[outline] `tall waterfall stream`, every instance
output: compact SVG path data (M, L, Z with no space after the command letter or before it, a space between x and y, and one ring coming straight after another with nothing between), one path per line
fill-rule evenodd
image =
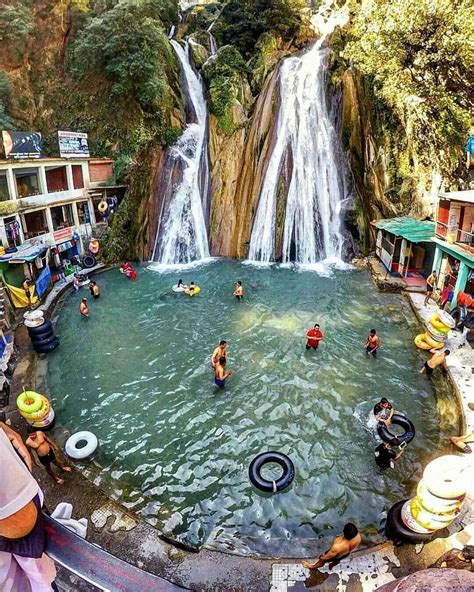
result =
M325 4L312 20L314 28L322 35L315 45L304 54L284 60L279 73L280 106L278 116L276 139L264 179L254 220L248 256L249 260L268 262L274 261L276 257L277 196L281 185L281 177L284 163L289 158L292 163L287 196L283 231L282 262L294 261L306 264L313 264L325 258L341 256L343 239L341 233L341 203L344 198L344 186L339 162L340 140L336 131L334 116L328 104L326 94L326 82L328 55L327 41L332 32L347 19L347 10L329 11Z

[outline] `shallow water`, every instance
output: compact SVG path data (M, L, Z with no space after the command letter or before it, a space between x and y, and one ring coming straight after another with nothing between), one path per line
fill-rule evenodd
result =
M348 520L361 526L365 542L379 541L385 511L394 503L413 492L423 464L445 448L446 434L454 428L439 418L432 384L418 373L424 359L412 343L418 327L403 296L377 293L365 270L336 271L329 277L289 268L257 268L237 262L220 260L179 274L185 282L193 280L202 287L202 293L192 299L169 290L178 273L161 273L142 267L137 282L130 282L115 269L96 278L103 292L99 301L90 301L91 317L83 320L77 310L85 290L66 299L56 326L62 345L48 357L47 383L60 423L69 430L88 429L97 434L101 445L93 458L103 469L98 482L169 535L190 545L206 544L238 551L290 557L324 548L326 540ZM373 406L383 395L416 423L417 436L393 471L378 472L373 457L375 438L367 423ZM277 495L261 494L248 483L248 466L255 454L267 450L278 450L291 456L297 472L292 487ZM210 353L223 337L229 342L229 366L235 370L224 391L214 389ZM319 350L306 352L304 333L317 321L326 335ZM362 347L370 327L376 327L383 345L378 358L367 357ZM246 297L242 303L231 297L236 279L243 280ZM444 410L454 407L453 399L448 394L437 395Z

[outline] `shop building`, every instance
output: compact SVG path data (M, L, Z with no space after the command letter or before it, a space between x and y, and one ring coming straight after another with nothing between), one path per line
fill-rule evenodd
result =
M78 253L82 254L84 248L82 239L92 234L92 228L104 221L100 215L98 208L99 203L117 193L117 187L103 187L103 184L111 178L113 161L106 159L88 159L42 158L33 160L19 161L0 161L0 238L3 248L7 249L29 241L37 245L41 244L63 250L63 243L71 242L75 235Z
M435 252L435 247L432 241L435 231L435 222L427 220L418 220L408 217L399 217L395 218L377 220L371 223L377 229L376 248L376 254L387 270L388 274L402 278L407 285L422 287L426 285L425 279L431 271Z
M461 291L472 295L474 291L474 191L460 191L458 192L440 193L436 221L435 237L432 239L436 247L433 269L438 273L438 289L449 288L452 293L452 308L455 304L457 295Z

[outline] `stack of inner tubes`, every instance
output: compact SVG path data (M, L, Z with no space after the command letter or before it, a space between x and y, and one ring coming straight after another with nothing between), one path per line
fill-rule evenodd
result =
M60 342L59 338L55 336L53 327L51 322L43 317L39 310L25 315L25 326L27 326L28 332L34 348L37 353L48 353L57 348Z

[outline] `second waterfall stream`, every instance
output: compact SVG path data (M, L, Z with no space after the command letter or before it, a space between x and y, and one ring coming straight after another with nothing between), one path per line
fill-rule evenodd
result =
M253 223L248 260L267 263L276 260L277 209L278 193L281 189L281 177L285 162L290 164L291 171L287 180L287 192L281 243L281 259L283 263L293 261L304 264L313 264L324 259L341 257L343 242L341 223L341 204L344 199L344 182L342 173L340 138L335 125L335 116L327 100L327 87L328 39L334 30L345 23L347 18L347 9L333 10L326 3L313 18L312 23L320 38L310 50L298 56L285 59L281 65L278 78L280 101L274 146L270 155Z
M189 45L186 41L184 48L174 40L170 40L180 62L185 82L187 126L183 134L169 150L160 187L159 196L161 200L161 209L152 260L163 265L184 264L209 257L207 226L209 182L207 110L204 89L201 79L191 65Z

